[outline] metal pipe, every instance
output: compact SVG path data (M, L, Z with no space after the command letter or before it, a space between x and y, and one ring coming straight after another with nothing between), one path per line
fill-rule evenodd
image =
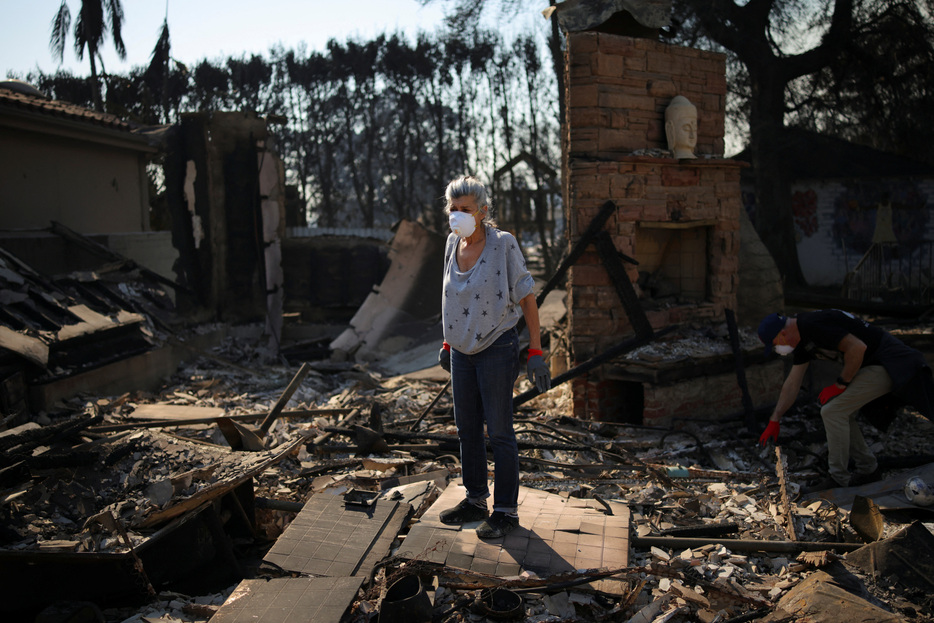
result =
M658 547L679 550L700 547L707 545L721 545L733 551L764 552L797 553L808 551L836 550L845 552L854 551L866 545L859 543L815 542L744 539L689 538L685 537L655 537L651 536L643 537L633 536L629 539L633 547L642 548Z

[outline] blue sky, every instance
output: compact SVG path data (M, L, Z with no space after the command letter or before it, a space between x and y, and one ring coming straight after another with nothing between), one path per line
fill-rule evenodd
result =
M134 67L148 64L164 19L168 15L173 57L191 67L203 59L213 59L254 53L266 54L272 46L280 43L294 49L303 41L309 49L322 49L329 38L345 40L349 37L368 39L382 32L404 31L413 39L418 29L432 31L441 24L445 2L436 1L424 8L415 0L224 0L123 0L125 18L123 36L128 55L126 61L119 60L109 38L103 48L104 66L110 73L125 73ZM37 68L46 73L54 73L60 67L49 49L50 25L62 0L0 0L5 18L4 34L0 39L0 80L12 71L22 75ZM88 59L78 61L70 32L61 68L81 76L90 74ZM80 7L80 0L66 0L72 14L73 24ZM544 22L541 14L531 15Z

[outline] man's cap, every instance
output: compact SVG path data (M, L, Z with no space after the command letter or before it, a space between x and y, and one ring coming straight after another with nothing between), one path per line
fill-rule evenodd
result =
M765 346L765 355L767 356L773 351L773 341L778 334L784 329L787 318L776 313L772 313L765 317L760 324L758 330L758 336Z

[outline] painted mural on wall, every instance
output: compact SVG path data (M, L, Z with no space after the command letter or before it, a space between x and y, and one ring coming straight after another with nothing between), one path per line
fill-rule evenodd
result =
M856 255L864 255L873 243L897 243L905 253L913 253L927 233L930 220L930 212L926 209L927 199L917 184L911 181L893 181L874 183L853 183L846 185L834 200L832 236L835 244L843 244Z
M931 249L934 239L934 179L916 178L914 179L861 181L857 180L810 180L793 185L792 209L799 259L805 279L811 286L841 286L874 243L885 243L887 257L912 262L911 270L932 263ZM752 220L758 208L751 188L744 188L742 194L743 205Z
M792 199L792 210L796 233L796 240L800 242L801 238L813 236L818 231L817 210L817 193L812 189L808 189L804 191L794 191Z
M908 300L915 296L909 291L922 287L917 280L925 277L919 272L931 269L931 241L934 230L929 199L934 193L934 180L889 180L868 181L848 180L816 182L794 188L797 198L795 218L799 257L805 277L812 286L838 286L848 284L848 296L870 300L895 294ZM816 211L817 230L811 215ZM859 265L859 275L853 274Z

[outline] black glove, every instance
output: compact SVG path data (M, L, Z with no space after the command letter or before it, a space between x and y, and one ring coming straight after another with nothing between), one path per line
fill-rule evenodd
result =
M442 347L439 352L439 363L445 371L450 372L451 366L451 358L450 351L446 348Z
M527 378L537 389L541 393L548 391L551 387L551 383L550 372L541 355L533 355L529 357L527 367Z

